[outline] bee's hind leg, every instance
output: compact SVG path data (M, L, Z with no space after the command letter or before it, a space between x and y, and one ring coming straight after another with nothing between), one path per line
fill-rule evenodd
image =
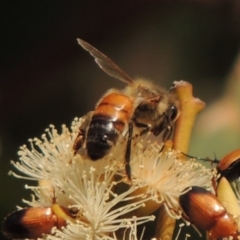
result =
M88 112L85 116L86 116L86 117L82 124L80 125L78 134L73 144L73 148L74 154L75 156L78 151L83 145L85 140L86 132L92 117L93 111Z

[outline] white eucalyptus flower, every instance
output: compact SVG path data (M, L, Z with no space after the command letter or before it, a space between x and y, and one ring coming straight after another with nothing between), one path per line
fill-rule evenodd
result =
M180 219L181 215L178 199L180 195L188 191L191 186L195 185L210 189L212 188L211 184L212 175L211 171L195 161L194 159L189 159L186 161L179 161L179 153L172 149L164 150L162 146L154 142L142 139L136 142L131 157L131 164L132 174L134 177L133 184L139 187L140 190L142 187L144 192L152 196L152 200L145 212L143 208L143 213L150 213L163 204L171 217ZM143 186L148 186L147 188Z
M117 235L121 235L127 239L137 239L136 226L144 223L148 221L153 221L154 217L149 215L140 217L134 216L128 217L127 214L140 207L144 206L144 203L152 197L143 193L135 195L130 195L136 190L136 186L132 185L125 191L119 194L115 193L114 189L124 182L120 177L118 181L115 176L122 173L124 169L124 164L119 162L123 155L118 153L125 148L119 145L111 154L100 161L93 162L78 155L74 156L72 149L73 142L76 136L78 127L83 119L73 121L72 129L71 133L64 125L62 128L62 133L58 134L56 130L53 126L46 130L47 134L42 136L42 140L36 139L30 140L31 150L24 145L19 152L20 158L20 162L12 162L15 168L25 175L21 175L11 172L11 174L18 178L39 181L39 187L27 186L27 188L32 189L34 193L32 201L28 201L24 200L24 202L33 207L45 206L53 206L53 200L59 205L66 208L74 208L78 210L73 222L70 222L63 230L53 229L52 235L47 235L43 238L52 239L117 239Z
M43 239L110 239L126 239L137 240L137 226L155 219L150 215L154 211L148 206L153 204L155 209L164 204L170 216L176 218L180 217L178 197L193 185L210 188L211 180L211 172L193 160L181 162L177 158L177 154L174 150L162 151L158 144L142 138L133 138L131 156L132 182L127 181L124 164L124 157L126 140L121 137L117 144L106 157L98 161L91 161L84 155L74 154L72 148L73 144L78 132L79 125L83 122L82 118L73 120L71 131L63 124L60 135L52 124L40 140L36 138L30 140L30 150L25 145L21 147L19 152L20 158L19 162L12 162L13 166L21 173L9 172L16 177L40 182L38 186L26 186L34 192L31 202L24 200L29 206L36 207L42 206L51 207L54 203L69 209L75 209L75 216L69 216L72 220L62 229L52 228L52 234L44 235Z

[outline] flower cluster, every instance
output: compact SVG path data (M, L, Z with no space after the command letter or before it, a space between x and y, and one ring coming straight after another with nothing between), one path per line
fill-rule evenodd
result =
M149 140L146 136L132 139L131 165L132 179L131 183L126 177L124 162L124 156L126 141L123 137L106 157L98 161L92 161L84 154L74 154L72 147L83 119L74 119L70 130L63 124L61 134L51 125L42 136L41 140L36 138L30 140L30 149L25 145L21 147L19 152L20 158L18 162L12 162L13 166L21 173L9 172L19 178L37 181L38 186L26 186L34 192L32 201L23 200L31 207L51 207L55 204L70 210L71 213L66 221L66 226L53 228L50 233L43 235L41 239L104 239L108 240L115 239L143 239L144 230L137 234L138 226L154 220L153 212L163 205L171 218L181 218L181 213L178 200L180 195L185 193L193 184L210 189L212 173L194 160L178 161L178 153L171 149L166 149L156 142Z

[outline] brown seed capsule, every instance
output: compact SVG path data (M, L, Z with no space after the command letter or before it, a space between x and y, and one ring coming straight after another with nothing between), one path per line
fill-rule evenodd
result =
M57 227L59 230L62 227L66 226L66 219L61 217L55 213L51 207L31 207L29 208L25 208L14 212L7 216L3 224L3 232L8 238L15 239L26 239L24 238L36 239L42 237L43 234L50 234L53 227ZM70 214L68 209L59 206L59 209L61 209L61 212L68 215Z
M192 223L197 227L201 228L203 230L209 231L210 236L214 238L219 239L226 237L230 237L236 238L238 233L237 230L237 225L235 220L232 215L228 214L226 210L219 201L213 194L206 190L200 187L193 186L191 190L184 194L180 196L179 201L180 205L184 212L186 220L190 221Z

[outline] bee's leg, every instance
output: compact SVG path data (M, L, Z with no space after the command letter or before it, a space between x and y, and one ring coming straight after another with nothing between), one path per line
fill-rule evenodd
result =
M163 142L165 142L170 139L171 136L173 132L174 123L173 122L171 119L171 116L170 115L166 115L166 118L165 116L164 121L162 125L163 129L162 132L163 130Z
M149 124L141 123L135 120L134 123L137 128L142 128L144 129L140 132L140 136L141 136L149 132L151 128L151 125Z
M77 136L74 142L73 147L74 155L76 155L77 151L81 148L85 140L86 131L92 117L93 112L92 111L86 114L86 118L79 128L79 131Z
M133 125L131 121L129 124L128 132L128 136L126 148L125 157L125 170L129 181L130 180L131 182L131 169L130 165L131 151L131 143L133 131Z
M173 107L169 108L167 112L165 112L165 115L164 120L162 124L163 138L163 140L164 142L168 140L171 136L173 132L174 124L174 123L179 115L179 113L176 107L175 106L171 106Z
M169 124L164 130L163 135L163 142L165 142L170 139L171 136L173 131L173 126Z
M151 125L143 124L142 123L142 128L145 128L140 132L140 136L144 135L150 131L151 127Z
M79 129L79 132L74 142L73 147L74 155L76 155L77 151L81 148L84 142L85 138L85 131L83 129Z

